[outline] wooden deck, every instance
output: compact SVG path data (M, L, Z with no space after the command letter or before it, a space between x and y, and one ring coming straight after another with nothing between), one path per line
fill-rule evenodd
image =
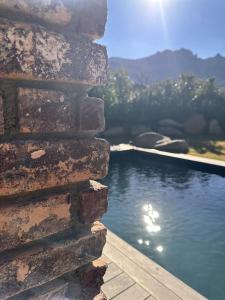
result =
M142 254L117 236L108 230L107 242L103 252L103 259L105 259L108 264L108 268L104 278L105 282L102 289L108 298L108 299L121 300L199 300L206 300L206 298L201 295L151 260Z

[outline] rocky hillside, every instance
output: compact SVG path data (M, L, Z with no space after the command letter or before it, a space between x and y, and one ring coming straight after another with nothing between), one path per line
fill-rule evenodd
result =
M175 51L167 50L160 52L148 57L134 60L129 59L115 58L109 58L109 65L111 70L117 70L124 69L128 72L130 76L136 83L143 84L149 84L170 78L171 79L176 79L180 74L185 73L189 73L201 78L215 77L216 81L219 86L225 86L225 58L219 54L214 57L209 58L205 59L200 58L189 50L185 49L181 49Z

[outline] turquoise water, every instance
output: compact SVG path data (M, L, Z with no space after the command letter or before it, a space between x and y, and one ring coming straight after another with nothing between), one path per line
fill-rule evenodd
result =
M127 158L121 157L111 159L109 176L102 182L110 187L109 204L108 212L103 219L104 223L115 233L166 269L192 287L211 300L225 300L225 178L183 167L136 156Z

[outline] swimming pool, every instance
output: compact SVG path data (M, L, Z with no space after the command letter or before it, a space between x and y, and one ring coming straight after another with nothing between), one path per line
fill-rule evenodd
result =
M225 300L225 178L218 175L210 174L174 164L141 157L137 155L116 156L111 158L109 175L102 182L110 187L109 202L109 207L103 221L112 231L176 276L211 300Z

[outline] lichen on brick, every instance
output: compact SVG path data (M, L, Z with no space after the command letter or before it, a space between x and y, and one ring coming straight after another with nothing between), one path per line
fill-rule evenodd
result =
M103 140L94 139L86 140L65 140L48 142L30 141L23 142L21 141L16 141L12 143L4 143L0 144L0 159L1 163L0 174L0 196L6 196L43 189L62 186L91 179L98 179L106 176L108 170L109 150L109 144ZM32 154L36 153L36 159L32 159Z
M66 37L61 34L46 30L41 26L10 21L6 19L0 18L0 41L1 45L0 56L0 78L32 80L45 80L72 83L76 84L79 83L97 85L106 82L107 78L107 56L105 47L95 44L86 38L78 37Z
M53 28L58 31L73 34L76 32L87 36L93 39L100 38L104 32L107 15L107 0L77 0L75 1L61 0L0 0L0 13L4 16L15 17L17 19L33 21L39 22L41 24Z
M0 135L4 134L4 122L3 107L3 99L0 93Z

